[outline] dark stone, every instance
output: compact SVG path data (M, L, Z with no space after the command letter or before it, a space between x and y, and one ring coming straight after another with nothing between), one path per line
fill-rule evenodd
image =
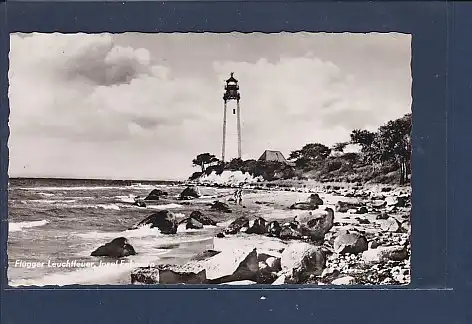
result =
M282 229L281 225L276 221L271 221L267 226L267 231L269 236L272 236L279 237Z
M190 186L186 188L185 188L180 195L180 199L184 200L189 199L197 198L201 196L199 189L195 186Z
M131 229L136 229L143 226L150 224L152 228L158 227L162 234L173 234L177 233L177 229L178 225L175 215L171 212L167 210L162 210L149 216L148 217L132 227Z
M156 201L160 199L160 197L167 196L168 194L167 192L157 189L153 189L144 200L147 201Z
M202 212L198 211L194 211L190 214L190 218L192 218L196 220L202 224L203 225L207 225L216 226L217 224L217 222L211 218L207 216L205 216Z
M307 210L314 210L318 209L318 205L314 205L310 203L304 202L298 202L300 203L296 203L290 206L289 209Z
M389 218L390 216L385 212L384 212L379 215L377 215L376 219L379 220L385 220Z
M308 199L308 203L312 204L313 205L324 205L324 203L322 199L320 198L318 194L311 194Z
M266 220L261 217L258 218L253 221L252 227L250 223L250 226L246 232L248 234L257 234L261 235L267 233L267 231Z
M186 224L186 229L203 229L203 224L196 220L192 218L188 218Z
M215 237L220 238L225 238L225 237L224 233L221 233L221 232L215 235L217 236Z
M351 232L352 233L342 233L335 238L334 243L334 250L338 253L342 254L346 253L357 254L367 250L368 248L368 244L367 240L365 236L359 233Z
M356 214L364 214L368 213L368 211L367 207L363 206L361 207L359 207L356 212Z
M301 239L302 239L303 236L302 235L299 231L295 229L290 226L283 226L280 233L280 239L286 240Z
M91 256L104 256L118 258L124 257L137 254L134 249L128 242L127 239L123 237L119 237L114 239L110 242L103 245L98 248L91 253Z
M241 231L241 229L245 228L249 228L249 220L247 217L243 216L241 216L233 221L225 230L224 232L227 234L235 234Z
M135 206L142 207L146 207L146 203L144 201L140 199L136 199L134 203Z
M217 211L225 213L231 213L232 211L227 204L224 203L219 201L215 201L211 206L210 208L215 211Z

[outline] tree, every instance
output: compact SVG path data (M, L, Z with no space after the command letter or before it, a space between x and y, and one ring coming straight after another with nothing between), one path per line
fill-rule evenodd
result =
M327 158L331 153L331 149L324 145L319 143L306 144L301 150L297 150L290 153L289 160L295 160L296 165L300 167L305 167L310 165L314 162L323 160Z
M209 165L220 162L219 161L219 160L216 156L209 153L204 153L197 155L197 157L196 158L192 160L193 165L201 167L203 173L204 172L205 172L207 164L208 165Z
M343 153L344 151L344 150L349 143L347 142L342 142L334 144L332 149L333 151Z
M376 135L376 133L368 131L369 130L362 130L356 129L352 131L350 135L351 139L350 143L352 144L356 144L360 145L362 153L368 151L371 147L375 139Z
M378 135L375 140L375 145L378 149L381 161L388 161L395 162L400 168L400 184L403 184L407 182L408 174L410 172L409 167L411 159L411 114L407 114L400 118L389 122L379 128Z

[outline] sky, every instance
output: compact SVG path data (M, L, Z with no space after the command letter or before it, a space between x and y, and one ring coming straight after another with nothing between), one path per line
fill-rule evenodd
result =
M161 180L185 179L198 168L192 166L192 160L197 154L207 152L221 157L224 82L232 71L239 82L241 97L242 149L243 159L258 159L265 149L279 150L286 156L308 143L322 143L328 146L348 140L350 132L357 128L373 130L389 120L398 118L411 111L411 36L404 34L301 33L247 34L186 33L152 34L131 33L117 34L34 34L11 34L10 39L9 99L10 103L9 173L11 177L46 177ZM236 119L232 112L235 102L229 102L226 159L237 156Z

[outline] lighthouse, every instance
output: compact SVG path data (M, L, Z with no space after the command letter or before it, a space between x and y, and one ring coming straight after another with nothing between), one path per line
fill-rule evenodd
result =
M225 91L223 97L224 104L223 119L223 128L222 151L222 157L221 159L224 163L225 159L226 140L227 120L227 106L229 101L236 101L236 108L233 108L233 115L236 115L237 129L238 153L238 158L241 158L241 126L240 103L240 94L239 89L238 80L234 78L234 72L231 72L230 77L226 82L224 89Z

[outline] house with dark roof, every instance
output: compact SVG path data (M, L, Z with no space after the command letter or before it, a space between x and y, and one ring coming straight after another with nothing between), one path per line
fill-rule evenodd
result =
M265 150L258 160L261 161L273 161L287 164L288 165L294 166L295 164L291 162L288 161L280 151L266 150Z

